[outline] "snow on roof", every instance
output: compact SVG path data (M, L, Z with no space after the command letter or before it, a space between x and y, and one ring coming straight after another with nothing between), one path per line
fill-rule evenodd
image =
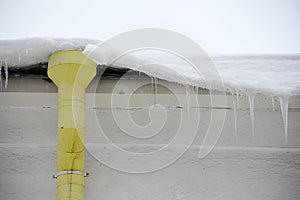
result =
M192 56L184 59L163 51L148 50L132 52L128 55L117 57L120 53L105 46L99 48L94 45L88 45L83 52L91 59L100 64L107 65L112 65L116 67L125 67L133 70L140 71L149 75L149 76L183 84L210 89L221 90L223 92L224 88L227 92L245 94L250 96L261 95L268 96L289 97L295 95L300 95L300 54L255 55L223 55L208 57L203 56L199 57Z
M210 74L209 67L201 67L201 72L205 77L204 78L189 64L175 57L163 54L157 54L152 52L141 54L133 54L117 60L113 64L108 62L106 57L112 57L115 52L110 49L105 49L99 53L92 51L100 41L91 39L76 38L74 39L52 38L24 38L26 39L6 40L0 40L0 59L1 63L4 68L15 68L26 67L40 63L47 63L49 56L54 52L58 50L77 49L82 49L87 56L98 63L112 65L115 67L124 67L143 72L151 76L175 82L211 89L222 89L220 79L214 76L208 77L205 75ZM213 62L222 80L226 90L235 93L243 93L248 95L263 94L269 96L289 97L295 95L300 95L300 54L288 54L284 55L248 55L216 56L212 57ZM197 65L201 65L201 61L196 60ZM156 63L156 66L152 65L145 65L151 63Z
M0 59L3 63L6 60L8 67L26 67L40 63L47 63L50 55L54 52L58 50L79 49L83 50L87 44L97 44L101 41L93 40L94 39L74 38L70 39L64 38L23 38L25 39L5 40L0 40Z

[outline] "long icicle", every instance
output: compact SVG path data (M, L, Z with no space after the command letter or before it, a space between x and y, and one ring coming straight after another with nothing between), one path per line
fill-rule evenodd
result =
M275 106L274 97L272 95L272 109L273 113L275 110Z
M18 57L18 61L20 65L21 62L21 53L19 52Z
M239 90L236 90L236 99L237 105L236 103L238 109L239 107Z
M151 82L151 90L153 90L154 86L154 81L152 76L150 76Z
M237 132L237 108L236 101L234 97L234 95L232 96L233 100L233 107L234 121L235 136L236 142L237 140L237 135L238 137Z
M190 111L189 113L190 109L190 86L189 85L185 85L186 93L186 99L187 113L189 117L189 115Z
M151 83L151 92L153 92L153 104L156 105L155 89L154 84L154 79L151 75L150 77Z
M285 140L287 144L288 141L287 137L288 125L288 98L286 97L279 97L281 111L282 119L283 117L284 128Z
M4 62L5 77L5 88L7 88L8 84L8 63L6 59Z
M0 64L0 87L1 85L0 89L2 92L2 65L3 61L1 59Z
M233 93L231 89L230 92L232 96L233 111L234 119L234 123L235 137L236 142L237 140L237 112L236 114L237 110L237 105L234 93Z
M154 77L154 105L158 104L157 103L157 79L158 78Z
M252 135L255 136L254 123L254 95L249 95L248 97L249 103L249 107L251 120L252 126Z

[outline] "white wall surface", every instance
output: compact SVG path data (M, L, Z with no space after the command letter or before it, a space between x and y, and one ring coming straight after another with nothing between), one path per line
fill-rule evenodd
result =
M158 171L144 174L131 174L118 171L100 162L95 155L96 151L105 152L108 157L112 151L99 132L97 121L98 120L107 137L117 145L127 150L138 152L146 152L155 150L169 143L175 135L182 112L187 112L187 108L177 108L171 103L166 109L168 118L164 127L158 135L147 140L141 140L127 136L116 124L112 115L112 111L119 115L129 112L136 123L141 125L149 123L148 108L142 104L153 104L153 94L141 93L139 97L134 101L131 108L109 108L100 103L97 108L87 107L87 148L94 147L94 152L87 150L86 163L86 169L91 175L86 180L85 200L100 199L110 200L117 199L147 200L216 199L300 199L300 126L299 121L300 117L299 106L296 99L291 105L289 112L288 143L285 142L282 119L276 101L276 111L272 111L271 101L267 99L257 100L255 114L255 136L252 135L251 121L247 104L247 99L240 98L241 107L237 111L237 138L235 138L233 112L229 105L224 108L200 108L201 117L199 130L192 146L174 163ZM55 199L56 181L51 177L56 171L57 110L55 93L41 93L1 92L0 97L0 158L0 200L21 199ZM204 135L209 123L211 109L226 109L227 113L222 134L216 146L210 154L202 160L198 158L199 146L202 142ZM99 93L96 99L100 101L109 102L110 95L106 93ZM158 94L157 99L166 105L171 96L166 94ZM142 163L131 163L135 166L140 166L154 164L150 161ZM172 146L170 153L174 152L181 146ZM197 108L191 106L190 113L196 112ZM205 100L205 94L201 94L198 99Z

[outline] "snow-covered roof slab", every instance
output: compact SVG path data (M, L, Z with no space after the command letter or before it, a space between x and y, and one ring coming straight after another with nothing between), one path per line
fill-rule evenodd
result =
M300 54L270 55L229 55L212 56L210 61L204 61L200 59L196 58L193 63L201 67L200 72L194 66L182 59L162 53L146 52L129 55L116 60L112 63L107 62L107 56L112 57L116 52L108 48L100 51L101 52L94 51L100 41L96 40L79 38L72 39L52 38L24 38L26 39L8 40L0 40L0 56L1 64L5 69L12 68L19 68L33 66L40 63L47 63L50 55L57 50L81 49L91 59L100 64L105 64L116 67L124 67L143 72L151 76L182 84L186 84L209 89L225 90L234 93L243 93L249 95L263 94L269 96L289 97L295 95L300 95ZM211 62L217 70L218 77L210 76L211 68ZM210 62L210 64L206 66L207 62Z
M77 38L70 38L72 39L66 38L23 38L25 39L5 40L0 40L0 60L7 63L9 68L18 67L26 67L40 63L47 63L50 56L53 52L60 50L68 50L72 49L83 50L87 44L97 44L101 41L91 39Z

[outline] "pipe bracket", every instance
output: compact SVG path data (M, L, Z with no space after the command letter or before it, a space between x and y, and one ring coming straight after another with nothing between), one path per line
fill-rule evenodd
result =
M68 174L76 174L81 175L85 177L88 177L89 175L89 173L86 173L81 171L69 170L64 170L66 171L61 171L54 175L52 175L53 180L54 179L57 179L58 176Z

